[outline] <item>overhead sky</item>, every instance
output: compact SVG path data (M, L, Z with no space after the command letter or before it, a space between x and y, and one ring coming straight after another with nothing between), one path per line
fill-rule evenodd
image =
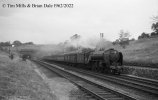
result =
M19 40L22 42L26 42L31 41L38 44L53 43L57 43L62 42L69 39L71 35L78 34L85 38L99 37L99 33L104 33L104 37L108 40L113 41L118 38L118 34L120 30L124 30L130 32L132 37L136 38L143 32L151 33L152 16L158 15L158 0L1 0L0 3L0 42L5 41L10 41ZM32 8L32 6L29 8L25 7L21 8L16 8L16 4L23 4L27 5L30 4L34 4L38 5L49 4L53 5L56 4L73 4L73 8L43 8L45 7L37 8ZM8 6L8 4L15 5L15 7Z

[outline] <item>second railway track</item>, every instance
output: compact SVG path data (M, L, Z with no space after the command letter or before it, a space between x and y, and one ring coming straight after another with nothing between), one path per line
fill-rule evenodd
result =
M39 61L34 61L37 63L50 69L51 70L55 71L57 73L70 81L76 85L81 89L85 91L87 93L91 95L91 99L93 100L97 99L95 100L136 100L136 98L135 97L131 97L130 95L122 93L121 92L109 89L103 85L89 80L85 77L83 77L74 73L70 71L68 71L63 68L59 67L55 65L52 65L48 63Z
M56 64L63 67L61 68L64 68L71 71L73 70L75 72L82 74L86 76L95 78L98 81L100 81L104 83L110 82L111 85L111 83L113 84L117 84L123 87L129 88L129 90L133 90L139 93L133 96L136 96L136 99L143 100L158 100L158 81L154 81L140 78L125 76L126 75L106 75L94 72L81 69L79 69L72 67L60 64ZM147 97L150 97L150 99L145 98Z
M149 80L141 79L142 78L137 78L121 75L106 75L93 72L80 69L81 70L76 69L71 67L71 69L75 70L77 72L87 75L92 76L99 79L115 83L126 86L127 87L133 88L141 91L144 92L157 96L158 94L158 82Z

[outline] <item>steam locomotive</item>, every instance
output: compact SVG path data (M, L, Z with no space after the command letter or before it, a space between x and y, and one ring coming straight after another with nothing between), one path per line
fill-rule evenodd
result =
M55 62L68 64L74 66L83 66L88 69L92 70L99 71L107 73L120 74L122 72L123 68L123 56L121 52L119 52L116 50L112 48L111 49L98 51L81 52L69 53L57 55L54 55L49 57L45 57L44 60L49 61L53 61Z

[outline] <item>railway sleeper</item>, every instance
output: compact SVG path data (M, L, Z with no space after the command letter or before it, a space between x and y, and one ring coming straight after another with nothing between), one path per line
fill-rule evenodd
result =
M96 92L97 94L104 95L110 95L112 93L102 92Z
M109 98L111 99L107 99L110 100L125 100L121 98Z

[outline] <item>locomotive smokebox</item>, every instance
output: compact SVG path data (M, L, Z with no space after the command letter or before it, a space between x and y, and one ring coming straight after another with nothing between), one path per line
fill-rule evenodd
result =
M118 52L115 50L111 50L109 55L110 59L110 61L114 62L118 62L118 61L120 57L119 52Z

